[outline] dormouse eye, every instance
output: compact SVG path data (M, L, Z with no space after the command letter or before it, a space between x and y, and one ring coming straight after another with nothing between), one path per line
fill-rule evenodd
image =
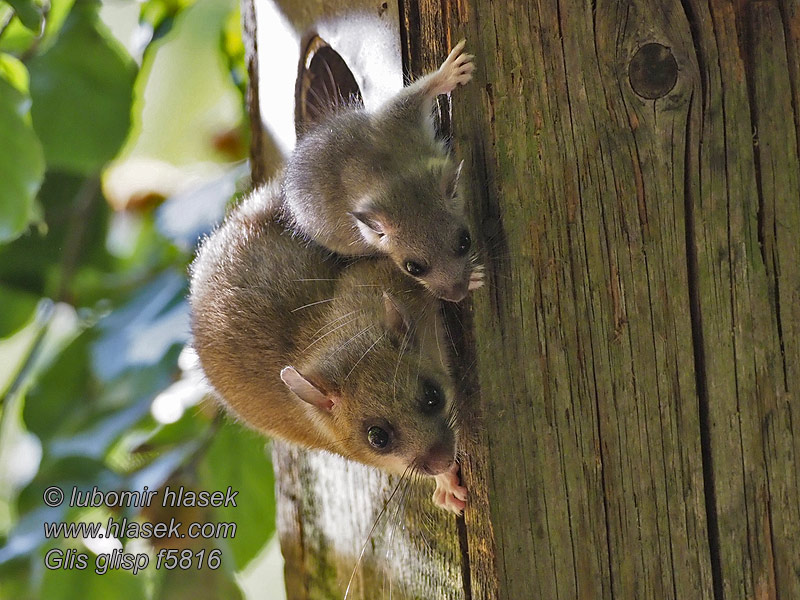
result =
M433 412L442 406L444 399L444 395L441 389L434 383L430 381L423 381L423 395L422 400L423 410L427 412Z
M383 428L376 426L371 426L367 432L367 437L370 445L377 449L382 449L386 447L389 441L389 435Z
M405 268L409 274L416 277L420 277L426 273L428 269L424 266L414 261L408 260L405 264Z
M463 229L459 235L456 251L457 256L463 256L469 252L471 245L471 237L468 231L464 230Z

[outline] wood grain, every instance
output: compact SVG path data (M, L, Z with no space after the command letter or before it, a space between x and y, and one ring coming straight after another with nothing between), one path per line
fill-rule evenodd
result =
M499 3L449 2L450 38L466 34L478 54L478 84L463 90L470 101L454 104L455 148L472 153L475 222L482 226L490 270L490 291L474 296L478 381L488 429L491 523L497 537L501 597L734 598L796 597L798 543L789 532L798 530L797 432L791 428L800 396L784 372L796 368L796 337L780 331L800 323L795 312L778 326L777 310L797 310L798 204L795 122L793 46L779 34L798 30L796 20L786 24L776 3L753 4L762 16L741 17L747 3L574 2ZM669 47L680 69L676 86L662 98L639 98L630 85L627 68L637 49L651 42ZM759 243L759 219L769 219L765 199L782 215L761 224L764 246L792 262L764 260ZM769 158L753 151L753 125L771 144ZM754 107L749 104L748 78L756 78ZM770 160L770 180L755 176ZM749 69L742 54L754 55Z
M691 39L679 6L662 12L644 3L586 5L574 2L492 4L476 2L466 11L455 10L479 58L477 84L463 92L472 100L454 106L456 138L473 157L475 221L482 225L490 270L490 289L473 297L480 392L488 420L492 520L498 543L501 597L596 598L688 597L711 592L711 574L708 556L685 249L683 150L692 78ZM652 40L670 46L682 70L676 89L656 102L636 97L627 79L627 67L637 47Z

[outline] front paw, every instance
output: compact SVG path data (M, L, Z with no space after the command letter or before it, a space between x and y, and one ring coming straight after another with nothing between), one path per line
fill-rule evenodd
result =
M467 493L466 487L460 485L459 472L459 465L454 462L452 466L446 471L435 476L436 488L432 497L434 504L443 509L448 510L458 515L461 514L466 505Z
M472 291L479 288L483 286L485 282L485 274L483 265L479 265L474 267L469 279L468 290Z
M453 49L436 73L435 95L449 93L459 85L463 85L467 83L471 80L475 66L473 62L474 55L468 54L462 52L466 44L466 40L461 40Z

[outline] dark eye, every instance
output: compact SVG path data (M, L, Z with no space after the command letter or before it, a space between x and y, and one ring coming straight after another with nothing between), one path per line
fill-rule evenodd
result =
M424 411L434 411L443 404L444 396L441 390L435 383L428 381L423 381L423 392L422 403Z
M456 253L459 256L464 256L470 250L471 246L471 237L468 231L463 230L459 235L458 243Z
M389 441L389 434L383 429L377 426L373 426L368 429L367 436L369 442L374 448L379 449L385 448Z
M427 271L427 267L424 266L414 261L406 261L405 268L410 275L417 277L424 275Z

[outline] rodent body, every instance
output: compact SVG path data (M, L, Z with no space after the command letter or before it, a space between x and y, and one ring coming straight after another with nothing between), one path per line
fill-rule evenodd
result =
M464 41L456 46L438 71L427 75L399 92L392 100L373 114L360 107L349 107L334 113L302 137L287 164L283 189L287 210L294 229L323 246L341 255L388 255L400 270L421 282L434 295L444 300L458 301L482 283L483 275L471 247L471 238L464 214L462 195L459 190L461 166L454 163L442 142L435 137L432 113L434 97L470 80L473 67L472 56L462 53Z
M275 182L253 193L200 248L192 269L191 300L195 348L207 378L233 412L252 427L271 435L311 448L321 448L396 473L411 467L437 478L438 483L455 478L456 495L463 496L455 475L454 384L450 375L439 302L414 281L404 276L385 258L363 259L347 265L320 247L295 236L282 224L280 188ZM462 500L456 500L456 508L464 507Z

